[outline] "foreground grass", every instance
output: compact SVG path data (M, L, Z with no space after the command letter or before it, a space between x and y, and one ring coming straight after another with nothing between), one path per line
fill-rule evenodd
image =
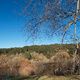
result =
M37 80L41 77L39 76L35 75L37 76L33 76L25 77L14 77L16 78L6 79L7 80Z
M8 79L5 80L80 80L80 75L76 75L66 76L36 76L38 75L34 76L24 77L19 77Z

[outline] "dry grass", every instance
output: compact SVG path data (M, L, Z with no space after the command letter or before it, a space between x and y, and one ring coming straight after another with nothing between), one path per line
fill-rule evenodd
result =
M80 79L80 75L76 75L66 76L45 76L47 75L43 76L39 76L35 75L35 76L21 77L20 77L9 79L6 80L80 80L79 77Z

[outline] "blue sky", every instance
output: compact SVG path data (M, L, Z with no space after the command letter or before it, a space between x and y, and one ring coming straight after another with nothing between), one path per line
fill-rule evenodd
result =
M4 48L17 47L21 47L26 45L25 42L25 37L23 37L23 35L20 31L22 27L23 23L22 25L21 23L17 18L17 17L13 11L15 8L14 3L10 0L0 0L0 48Z
M26 42L26 36L24 36L24 35L21 31L22 28L24 24L18 19L17 20L17 15L13 12L15 8L15 4L14 4L13 0L0 0L0 48L6 48L17 47L21 47L26 46L33 45L33 42L28 41L30 42ZM49 44L60 43L60 40L59 39L57 40L56 36L54 40L46 40L46 39L40 42L40 41L35 40L34 45Z
M33 41L30 41L26 42L27 36L24 36L24 33L22 32L21 31L24 25L24 21L23 23L19 18L18 20L18 15L14 13L14 12L16 5L14 3L15 0L0 0L0 48L7 48L16 47L20 47L34 45L41 45L52 44L56 44L56 43L60 44L61 42L61 36L56 37L54 34L53 38L48 39L43 36L43 39L39 40L41 39L35 39L34 43ZM74 35L74 25L71 25L69 29L73 31L71 32L67 33L69 34ZM80 30L79 26L80 24L79 22L77 23L78 25L77 31ZM70 37L68 36L64 38L68 39ZM72 41L68 42L68 43L72 43L70 42ZM78 33L76 34L79 34L80 32Z
M13 12L14 8L15 8L14 3L10 0L0 0L0 48L4 48L15 47L21 47L25 45L25 40L21 32L20 32L22 25L19 21L20 20L17 20L16 16Z

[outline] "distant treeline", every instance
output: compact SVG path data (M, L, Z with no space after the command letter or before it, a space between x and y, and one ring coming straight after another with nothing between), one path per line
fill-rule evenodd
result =
M61 45L59 44L55 44L53 45L39 45L27 46L20 48L13 48L5 49L7 48L1 49L0 50L0 54L12 54L21 53L30 52L34 52L34 51L38 53L43 53L45 55L49 54L47 55L50 56L54 54L60 50L64 50L68 52L69 54L73 54L76 48L76 44L65 44ZM80 52L80 49L77 51ZM79 44L80 46L80 43Z

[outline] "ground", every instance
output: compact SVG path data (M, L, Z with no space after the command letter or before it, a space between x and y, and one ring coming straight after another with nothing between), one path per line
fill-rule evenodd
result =
M46 76L48 75L42 76L36 76L38 75L34 76L24 77L15 77L17 78L5 79L8 80L80 80L80 75L76 75L64 76L50 76L52 75Z

